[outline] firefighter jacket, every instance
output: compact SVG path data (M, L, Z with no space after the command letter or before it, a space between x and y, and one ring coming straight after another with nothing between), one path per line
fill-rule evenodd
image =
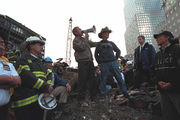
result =
M17 71L20 77L22 82L20 87L16 88L12 97L13 102L12 104L12 108L22 107L28 105L37 101L40 93L48 92L49 86L45 81L46 81L46 69L44 63L40 60L42 59L37 58L32 55L28 53L24 53L26 54L22 54L20 58L17 60L17 64L16 65Z
M162 49L157 53L155 57L154 68L156 82L161 81L166 82L170 82L172 86L172 87L166 90L162 90L158 85L160 91L163 92L176 92L180 93L180 46L178 45L168 45L164 50Z
M16 61L18 56L20 56L20 51L19 50L15 50L9 49L11 50L7 50L5 56L6 58L7 56L7 59L11 62Z
M48 84L53 85L54 89L55 88L58 86L65 86L66 88L67 82L63 80L59 77L57 73L53 72L51 69L47 69L47 75L46 73L47 78L47 82Z

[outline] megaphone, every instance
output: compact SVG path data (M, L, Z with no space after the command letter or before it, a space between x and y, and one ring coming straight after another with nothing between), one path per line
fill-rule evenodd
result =
M83 30L81 31L84 33L90 33L88 32L96 33L96 28L93 24L93 27L89 29Z

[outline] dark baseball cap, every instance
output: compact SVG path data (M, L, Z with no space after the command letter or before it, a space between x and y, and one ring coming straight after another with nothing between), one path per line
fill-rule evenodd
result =
M174 38L173 34L171 32L167 31L164 31L158 34L154 34L154 38L156 39L160 36L163 35L171 37L169 38Z

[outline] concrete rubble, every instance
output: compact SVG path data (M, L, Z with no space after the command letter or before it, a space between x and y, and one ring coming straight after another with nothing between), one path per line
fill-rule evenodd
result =
M130 95L129 99L124 98L122 94L121 93L117 94L118 93L116 88L109 90L107 99L104 101L99 101L99 99L96 99L96 100L92 102L88 100L88 97L86 100L87 106L82 106L78 103L76 94L73 93L72 96L70 95L67 108L64 109L68 109L68 112L64 112L64 110L60 108L56 108L52 111L48 111L48 116L47 120L161 120L159 99L160 100L159 92L153 88L148 88L145 90L137 90L139 89L129 91L129 95Z

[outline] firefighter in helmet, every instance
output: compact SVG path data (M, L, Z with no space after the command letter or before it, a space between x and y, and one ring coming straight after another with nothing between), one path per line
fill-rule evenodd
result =
M9 40L6 44L6 52L5 57L7 57L7 58L11 63L15 63L17 59L17 58L20 54L20 51L15 49L13 49L13 43L10 41Z
M26 46L27 52L22 53L22 54L16 63L17 72L21 78L22 82L21 86L15 89L12 99L13 100L12 107L13 109L14 107L15 115L17 120L42 120L43 118L43 110L39 107L38 102L38 98L40 93L44 93L44 97L48 97L53 90L53 87L44 81L48 81L46 79L46 68L40 57L41 53L42 52L44 47L45 41L40 39L40 38L35 36L31 36L26 39Z

